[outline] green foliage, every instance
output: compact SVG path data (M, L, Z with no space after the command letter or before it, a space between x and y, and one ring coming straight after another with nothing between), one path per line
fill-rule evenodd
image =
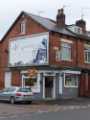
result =
M36 78L29 78L25 81L25 85L28 85L33 86L36 81Z

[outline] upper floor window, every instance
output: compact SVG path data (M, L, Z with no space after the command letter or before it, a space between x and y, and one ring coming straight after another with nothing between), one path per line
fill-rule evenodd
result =
M25 20L21 22L20 27L20 32L21 34L25 34L26 32L26 21Z
M90 63L90 45L85 45L84 52L84 59L86 63Z
M58 60L70 61L72 58L72 44L70 43L61 41L61 43L60 50L57 51L56 58Z

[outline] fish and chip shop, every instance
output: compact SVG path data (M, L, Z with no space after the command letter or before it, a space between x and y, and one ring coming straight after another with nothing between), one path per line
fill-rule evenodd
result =
M64 13L64 9L62 8L57 10L56 20L52 20L48 18L44 17L43 17L22 11L0 42L0 89L2 89L6 87L15 86L31 86L33 92L36 100L41 99L50 99L67 98L71 98L80 96L84 97L85 96L89 97L90 95L90 37L89 33L86 28L86 21L82 20L83 19L77 20L76 20L75 24L71 25L67 25L65 21L66 21L66 16Z
M34 93L34 98L38 100L39 99L56 99L66 97L64 98L73 97L77 97L78 95L79 77L81 73L82 72L68 69L59 69L53 66L50 66L49 63L49 33L48 32L44 33L33 35L22 37L17 37L12 40L12 39L10 40L9 45L9 67L10 69L6 72L5 73L5 87L8 87L12 85L17 85L11 81L14 79L17 79L19 83L17 84L23 87L27 86L31 86L32 90ZM12 74L16 72L16 74ZM8 78L8 83L7 81ZM18 72L18 76L17 74Z

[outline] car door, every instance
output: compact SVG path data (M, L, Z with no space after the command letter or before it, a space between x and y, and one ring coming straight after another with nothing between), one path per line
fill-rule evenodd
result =
M2 98L3 96L3 100L9 100L9 91L8 90L4 92Z
M4 89L0 91L0 100L5 100L6 98L6 96L8 89Z
M4 100L10 100L10 97L13 96L14 96L16 89L15 87L12 87L8 88L8 89L4 94Z
M4 90L0 90L0 100L3 100L3 96Z
M12 96L14 90L11 86L11 88L9 88L4 92L3 97L4 100L10 100L10 96Z

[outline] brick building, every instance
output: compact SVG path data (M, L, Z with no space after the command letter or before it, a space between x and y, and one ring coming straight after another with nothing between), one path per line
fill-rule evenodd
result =
M75 24L71 25L66 25L65 21L66 17L63 9L59 9L56 17L56 21L50 19L35 15L24 12L21 12L21 13L17 18L5 35L0 43L0 86L1 90L4 87L8 87L12 85L17 86L24 86L29 85L31 86L35 96L35 99L48 99L46 98L54 99L64 97L90 96L90 73L89 75L90 69L90 34L86 29L86 23L83 19L77 20Z

